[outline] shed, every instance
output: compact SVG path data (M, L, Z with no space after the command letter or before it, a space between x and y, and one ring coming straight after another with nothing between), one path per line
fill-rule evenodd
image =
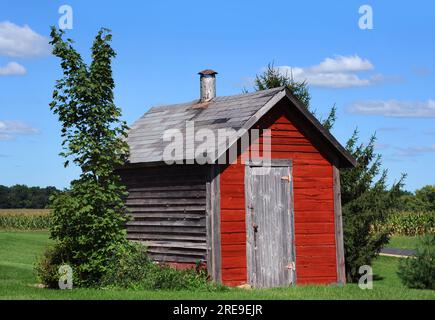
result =
M355 166L355 160L287 88L283 87L251 93L219 97L215 95L215 71L205 69L201 74L201 98L191 102L166 106L153 107L132 125L127 139L130 149L129 162L118 171L129 192L126 203L134 219L127 224L128 239L144 242L152 259L180 268L189 267L199 262L204 262L212 279L233 286L248 284L257 287L274 287L295 284L325 284L345 282L339 169ZM222 131L229 132L225 139L209 140L211 131L217 138ZM169 154L172 158L168 161L168 147L172 142L172 147L182 147L181 153L175 150Z

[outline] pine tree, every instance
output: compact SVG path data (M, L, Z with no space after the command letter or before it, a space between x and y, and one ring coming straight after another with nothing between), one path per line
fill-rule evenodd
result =
M386 184L387 170L382 170L381 155L375 152L376 136L372 136L366 145L362 143L358 144L358 130L355 130L346 145L346 149L356 158L357 164L355 168L341 170L341 192L345 257L345 268L348 281L356 281L360 276L358 272L360 265L371 265L372 259L376 257L382 248L389 240L389 230L385 229L375 231L373 225L383 225L387 220L399 197L401 196L404 176L389 189Z

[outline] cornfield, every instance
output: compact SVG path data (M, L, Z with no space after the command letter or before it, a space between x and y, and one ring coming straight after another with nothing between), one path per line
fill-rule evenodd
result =
M390 230L390 235L411 236L417 236L435 232L435 212L394 212L389 218L387 222L383 225L379 226L374 226L374 230Z
M50 210L42 209L0 209L0 229L6 229L29 230L43 230L49 228Z

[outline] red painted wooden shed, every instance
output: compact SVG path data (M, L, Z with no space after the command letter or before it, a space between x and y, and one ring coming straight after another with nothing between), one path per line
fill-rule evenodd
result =
M313 283L320 284L345 283L339 169L355 166L355 160L291 93L288 89L283 87L257 92L224 97L215 97L215 72L211 70L201 72L201 99L186 103L152 108L133 124L129 134L130 160L119 172L129 191L126 203L135 219L126 225L129 239L145 243L151 256L157 261L180 267L190 266L200 261L206 264L209 273L214 280L232 286L247 284L257 287L271 287ZM232 129L224 140L210 141L208 131L218 135L224 129ZM264 157L269 150L271 159Z

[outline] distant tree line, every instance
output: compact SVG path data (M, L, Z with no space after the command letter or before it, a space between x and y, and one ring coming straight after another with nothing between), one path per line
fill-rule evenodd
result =
M14 208L38 209L49 208L49 199L51 195L57 192L61 192L56 187L50 186L44 188L38 187L29 187L25 185L16 185L9 187L0 185L0 209L16 209Z
M413 193L404 190L402 194L399 198L397 205L398 210L405 211L435 211L435 185L427 185L419 189L418 189Z

